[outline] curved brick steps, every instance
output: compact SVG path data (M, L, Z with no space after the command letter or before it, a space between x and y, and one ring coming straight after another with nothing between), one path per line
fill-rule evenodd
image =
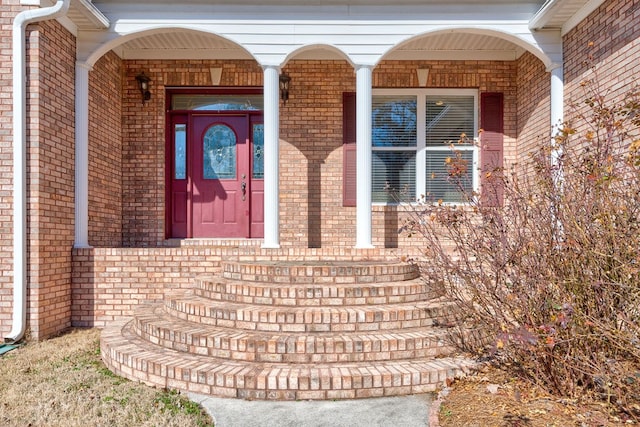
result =
M322 261L315 259L303 262L279 259L275 261L222 261L219 274L198 276L191 290L165 294L165 301L137 306L132 319L114 323L103 331L101 345L105 362L116 373L151 384L214 395L255 399L326 399L383 396L431 391L448 377L460 375L474 363L465 359L448 357L453 353L448 325L455 321L451 303L443 298L437 290L419 279L416 266L385 261Z
M137 335L155 344L172 349L191 353L228 359L265 362L315 363L395 360L434 357L449 354L453 351L450 341L450 330L446 328L410 328L383 333L370 333L311 334L303 333L258 333L227 328L213 328L202 326L167 315L162 305L147 304L136 309L132 326Z
M333 284L329 286L317 283L311 284L271 283L234 280L208 275L203 275L196 278L194 291L195 295L214 300L249 304L295 306L348 306L359 305L405 303L430 300L441 296L441 292L438 288L429 285L419 278L392 282L357 284Z
M317 332L380 331L403 328L423 327L446 323L453 320L447 303L436 300L406 304L394 304L340 307L293 307L250 305L216 301L194 296L172 297L165 300L165 311L178 318L200 324L212 325L245 330L293 332Z
M360 362L333 364L260 363L228 360L213 357L181 352L158 346L142 339L133 330L131 320L121 320L111 325L102 332L101 347L103 358L109 367L117 374L156 386L179 389L209 395L250 399L286 400L359 398L431 392L446 379L462 375L474 364L465 358L420 359L379 362Z

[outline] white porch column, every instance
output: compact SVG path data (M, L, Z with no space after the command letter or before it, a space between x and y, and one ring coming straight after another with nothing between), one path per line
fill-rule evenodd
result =
M563 65L554 64L554 68L550 69L551 78L550 87L550 111L552 131L552 139L561 132L564 119L564 94L563 71ZM559 158L562 153L559 150L555 149L551 152L551 159L552 165L556 166L558 162Z
M564 119L563 109L564 99L563 66L553 64L556 66L550 69L551 76L550 87L550 111L552 131L551 138L552 149L550 155L555 190L559 192L563 192L563 172L560 160L562 153L562 148L555 145L554 138L561 133ZM558 216L559 207L555 202L552 208L552 216L555 220L554 229L555 239L561 241L564 235L563 230L563 225Z
M372 181L371 177L372 171L371 113L372 105L372 66L359 66L356 71L356 172L357 179L356 194L356 248L372 248L372 202L371 189Z
M89 106L89 72L92 67L85 63L77 62L76 67L75 92L75 240L74 247L79 248L85 248L90 247L88 241L88 152Z
M279 132L279 68L274 66L264 66L264 73L264 237L263 248L279 248Z

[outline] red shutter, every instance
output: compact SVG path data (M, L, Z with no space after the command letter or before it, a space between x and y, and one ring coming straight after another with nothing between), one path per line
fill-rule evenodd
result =
M343 206L356 206L356 94L353 92L345 92L343 95Z
M480 108L482 133L481 138L480 168L481 170L481 193L483 202L490 206L501 206L504 198L503 184L501 180L502 174L504 151L503 145L504 139L504 128L503 97L503 93L481 93L481 103Z

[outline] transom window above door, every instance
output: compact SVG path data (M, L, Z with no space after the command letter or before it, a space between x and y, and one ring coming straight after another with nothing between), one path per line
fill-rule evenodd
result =
M372 202L380 203L412 202L424 195L427 200L454 203L465 201L465 193L469 194L479 186L478 161L478 150L473 143L458 143L462 134L473 140L478 131L478 91L465 89L429 89L425 90L405 89L379 89L373 91L372 106ZM454 154L451 147L452 142L467 168L467 173L456 179L451 178L447 165Z
M171 97L171 110L203 110L226 111L234 110L235 111L246 111L263 110L263 94L173 94Z

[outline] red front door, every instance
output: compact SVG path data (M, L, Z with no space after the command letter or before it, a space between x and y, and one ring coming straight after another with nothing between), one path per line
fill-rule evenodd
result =
M246 116L233 116L197 115L192 118L193 126L194 149L192 181L193 180L192 202L193 210L193 237L249 237L249 199L247 191L249 168L249 145Z
M174 119L174 129L186 129L184 136L176 134L172 148L173 176L171 180L171 206L169 212L171 226L170 237L221 238L263 237L262 205L263 179L260 173L262 157L262 119L255 114L219 114L199 112L192 112ZM184 138L183 144L179 139Z

